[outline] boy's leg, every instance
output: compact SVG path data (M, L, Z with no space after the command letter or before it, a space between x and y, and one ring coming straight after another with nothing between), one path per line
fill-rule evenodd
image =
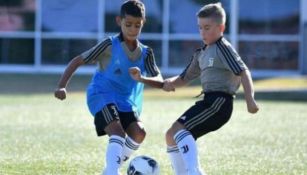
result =
M120 137L121 136L111 135L109 139L109 143L106 150L106 165L104 171L104 175L117 175L119 174L119 170L121 159L121 157L123 149L123 145L125 141L124 138Z
M116 108L114 104L110 104L105 106L102 110L95 115L95 121L96 129L98 136L101 136L107 134L109 135L109 142L107 146L105 158L105 168L103 174L104 175L119 175L119 170L122 152L123 150L123 146L125 142L125 133L123 129L119 120L119 115Z
M201 175L200 170L197 147L195 139L193 137L190 132L184 129L181 129L183 130L179 130L174 136L174 139L177 144L177 148L178 147L184 161L187 169L188 175Z
M140 144L140 143L135 142L131 137L127 136L126 135L125 143L123 149L123 151L121 157L121 162L120 166L121 165L128 160L133 153L139 148Z
M204 100L198 101L182 115L168 131L170 136L173 136L173 139L180 151L183 159L188 170L188 175L195 174L197 175L202 173L199 165L197 149L196 143L196 139L209 132L214 131L218 129L226 123L229 119L231 115L232 109L232 96L228 94L222 93L216 92L218 93L206 93Z
M138 121L136 114L133 112L120 112L121 122L123 127L127 134L122 154L121 161L122 159L121 164L122 164L127 161L134 152L138 149L140 145L143 141L146 135L146 133L140 121Z
M171 162L173 170L174 170L175 174L176 175L186 175L187 173L186 167L181 154L177 146L176 145L174 146L167 146L167 153Z
M175 122L172 126L167 132L166 137L166 139L168 147L168 152L176 175L201 175L200 170L198 158L197 148L195 140L189 131L186 130L183 125L177 122ZM174 148L172 152L170 148ZM171 146L171 145L175 145L176 146ZM174 149L177 147L177 150Z

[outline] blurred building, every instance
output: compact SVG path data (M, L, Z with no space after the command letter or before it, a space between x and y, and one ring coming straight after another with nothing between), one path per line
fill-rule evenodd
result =
M0 72L62 72L69 61L75 56L88 49L106 37L120 31L115 22L115 17L118 13L123 0L92 0L88 1L80 0L0 0ZM252 71L254 76L266 76L307 74L307 13L307 0L220 0L226 10L227 16L227 27L225 35L233 44ZM146 6L147 21L140 39L154 49L157 63L164 74L172 74L179 73L188 62L194 50L202 45L198 32L195 13L204 5L211 2L219 2L216 0L143 0ZM85 66L78 71L82 73L92 73L95 66Z

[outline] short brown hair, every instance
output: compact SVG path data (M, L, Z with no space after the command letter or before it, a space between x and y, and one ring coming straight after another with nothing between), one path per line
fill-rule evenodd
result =
M220 2L218 3L212 3L204 6L197 12L197 16L200 18L212 18L219 24L225 24L226 22L226 16L225 11Z

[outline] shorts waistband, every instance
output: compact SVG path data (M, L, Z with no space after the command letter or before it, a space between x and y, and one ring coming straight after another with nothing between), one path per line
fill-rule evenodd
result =
M204 96L221 96L227 98L231 98L232 99L236 96L225 92L217 91L213 91L211 92L204 92Z

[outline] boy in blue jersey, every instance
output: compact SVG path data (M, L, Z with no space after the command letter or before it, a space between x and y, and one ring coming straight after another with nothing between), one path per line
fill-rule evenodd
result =
M98 69L93 76L92 80L87 89L87 102L89 110L94 117L94 121L96 130L98 136L109 135L109 141L106 151L106 164L102 174L107 175L115 175L119 174L120 165L129 158L132 153L137 150L144 139L146 134L139 118L142 107L142 98L144 83L161 89L163 80L156 63L152 49L139 42L138 37L145 22L145 8L142 2L135 0L124 1L121 7L121 14L115 19L122 30L118 35L112 36L107 38L92 48L71 60L61 78L55 91L55 97L61 100L66 99L66 87L69 80L78 67L85 64L94 63L98 63Z
M173 167L175 175L203 175L198 158L198 151L196 143L197 139L210 132L217 130L229 121L232 113L233 105L233 98L241 83L243 86L248 112L255 113L260 110L254 98L254 93L252 79L249 70L241 58L228 41L224 38L223 33L225 29L226 16L225 12L220 3L214 4L209 4L201 8L197 14L197 18L200 35L205 45L194 52L190 62L183 72L179 75L165 80L163 89L167 91L173 91L175 88L183 86L194 79L200 77L202 87L204 95L203 99L197 102L183 113L173 124L168 130L166 134L167 151Z

